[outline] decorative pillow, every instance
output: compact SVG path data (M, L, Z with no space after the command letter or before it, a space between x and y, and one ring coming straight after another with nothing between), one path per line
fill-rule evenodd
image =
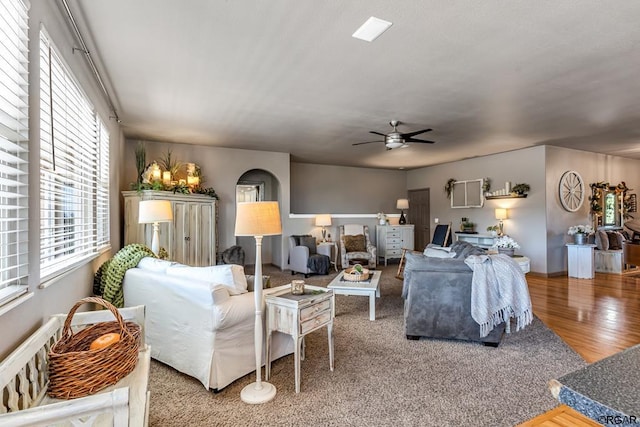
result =
M428 248L434 248L440 250L446 251L447 252L451 252L452 248L453 247L447 246L449 247L443 247L443 246L432 243L430 243L425 247Z
M609 250L621 250L622 248L622 236L620 233L616 232L607 232L607 234L609 245Z
M358 235L345 235L344 240L345 248L347 252L366 252L366 240L363 234Z
M445 248L426 247L423 253L423 254L428 257L439 258L454 258L456 255L456 253L451 251L443 250Z
M597 249L605 251L609 249L609 239L607 233L603 230L597 230L595 234L595 243L597 247Z
M316 237L306 236L301 236L300 239L300 246L307 246L309 249L309 254L312 255L317 253Z
M165 273L169 276L178 276L184 278L203 281L210 283L223 285L227 287L230 295L238 295L248 292L248 286L243 267L235 264L226 264L204 267L176 266L168 267Z
M301 238L304 237L309 237L312 235L292 235L292 236L295 242L296 246L300 246L301 244Z

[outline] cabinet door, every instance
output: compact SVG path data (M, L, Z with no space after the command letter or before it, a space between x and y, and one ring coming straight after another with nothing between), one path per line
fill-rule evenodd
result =
M414 250L414 229L411 225L407 227L403 227L402 232L402 247L403 249Z
M190 204L180 201L173 202L174 216L173 241L170 259L173 261L183 264L190 265L189 248L190 232L189 217L188 213Z
M214 254L215 240L215 216L213 204L203 203L189 203L189 245L188 249L189 255L190 265L199 266L207 266L215 264Z

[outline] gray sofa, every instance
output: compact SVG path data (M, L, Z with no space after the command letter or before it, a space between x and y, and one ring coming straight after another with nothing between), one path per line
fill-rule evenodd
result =
M450 249L457 254L454 258L432 258L419 253L407 253L404 274L403 295L404 301L404 321L405 333L408 339L416 339L422 337L463 340L481 342L487 345L497 347L501 341L505 328L505 323L498 325L484 338L480 337L479 326L471 316L471 293L472 269L463 262L467 256L484 253L483 249L464 242L455 242Z

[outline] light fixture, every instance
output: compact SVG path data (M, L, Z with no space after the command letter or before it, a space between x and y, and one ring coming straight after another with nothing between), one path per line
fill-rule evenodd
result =
M496 208L495 211L495 218L500 221L499 222L499 229L498 233L499 237L504 235L503 228L503 220L508 218L507 212L507 208Z
M369 42L371 42L374 40L387 30L393 23L372 16L359 28L352 34L352 37Z
M235 230L235 236L254 236L256 243L256 251L254 289L255 317L254 336L256 367L256 381L244 387L241 392L241 400L247 403L254 404L264 403L273 399L276 394L276 387L269 383L261 381L262 351L263 332L262 319L263 294L262 289L262 272L261 249L263 236L280 235L282 230L279 207L277 202L269 201L261 202L243 202L237 203Z
M157 255L159 254L159 222L173 222L173 215L171 202L167 200L146 200L139 203L139 216L138 223L143 224L149 223L153 224L153 234L151 246L151 250Z
M401 211L401 215L399 220L399 224L406 224L406 219L404 215L404 209L408 209L409 207L409 203L408 199L397 199L396 209L400 209Z
M322 227L322 241L325 242L326 240L326 231L325 227L327 226L331 226L332 225L331 216L330 214L320 214L322 215L317 215L315 219L315 225L318 226Z

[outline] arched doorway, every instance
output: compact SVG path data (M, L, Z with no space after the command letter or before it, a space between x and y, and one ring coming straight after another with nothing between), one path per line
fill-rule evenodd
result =
M280 184L276 177L268 171L260 169L252 169L241 175L236 184L236 203L248 201L280 201ZM278 265L282 257L282 250L281 248L282 236L265 236L262 243L262 260L263 264L274 264ZM236 244L242 247L245 252L245 264L253 266L255 263L255 240L253 237L239 236L236 239Z

